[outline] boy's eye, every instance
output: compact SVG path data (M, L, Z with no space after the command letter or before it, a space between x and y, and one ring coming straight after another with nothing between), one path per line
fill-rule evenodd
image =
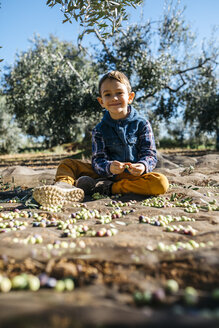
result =
M103 96L107 97L111 95L110 94L108 93Z

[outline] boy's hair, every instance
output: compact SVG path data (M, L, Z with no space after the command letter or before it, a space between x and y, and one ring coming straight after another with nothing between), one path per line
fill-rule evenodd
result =
M114 79L125 85L126 85L129 94L131 91L131 86L129 80L124 73L123 73L119 71L111 71L102 76L102 77L99 82L99 93L101 96L101 87L103 83L106 79Z

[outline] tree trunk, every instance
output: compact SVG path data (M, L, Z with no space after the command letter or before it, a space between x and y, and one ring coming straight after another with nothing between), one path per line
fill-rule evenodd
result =
M216 150L219 151L219 126L216 131Z

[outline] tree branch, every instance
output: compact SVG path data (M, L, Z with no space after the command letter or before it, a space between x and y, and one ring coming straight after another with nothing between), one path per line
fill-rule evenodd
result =
M98 39L102 44L108 56L110 57L116 62L117 60L112 54L106 44L105 39L102 38L98 30L96 29L94 29L95 34Z
M182 83L178 88L174 89L167 85L166 84L165 88L172 92L178 92L185 84L186 86L186 83L182 75L180 74L179 74L182 81Z
M157 90L154 90L156 91L147 94L143 96L141 96L135 99L136 102L141 102L143 98L143 100L145 100L149 98L154 96L156 94Z
M81 81L82 81L86 88L89 88L89 86L87 82L85 81L84 80L77 70L76 70L69 60L66 60L66 62L70 68ZM61 60L64 60L64 57L63 56L59 51L58 54L60 56Z
M203 67L204 64L210 60L212 59L210 57L206 57L204 61L200 60L198 65L188 68L187 68L183 70L179 70L176 72L176 76L178 74L183 74L189 71L197 69Z
M208 59L208 57L203 61L200 60L198 65L184 69L185 70L180 70L176 71L175 75L179 75L182 81L182 84L175 89L171 88L170 86L166 85L165 88L172 92L174 92L174 93L179 91L185 84L186 86L186 81L184 79L182 74L186 73L193 70L203 67L207 62L211 60L210 56Z

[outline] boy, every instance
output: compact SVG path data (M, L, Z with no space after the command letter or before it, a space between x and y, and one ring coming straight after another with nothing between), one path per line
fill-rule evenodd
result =
M111 71L103 76L99 83L99 92L100 96L97 99L100 104L106 111L102 120L93 130L92 135L92 164L78 160L70 159L63 160L58 167L55 180L55 185L46 186L35 188L32 196L41 204L63 204L76 201L82 201L85 194L91 195L95 192L108 195L122 193L120 194L133 193L147 195L156 195L165 193L169 185L167 178L163 175L152 171L155 167L157 162L155 141L150 123L145 119L139 116L137 112L131 105L135 95L132 91L128 78L122 73L118 71Z

